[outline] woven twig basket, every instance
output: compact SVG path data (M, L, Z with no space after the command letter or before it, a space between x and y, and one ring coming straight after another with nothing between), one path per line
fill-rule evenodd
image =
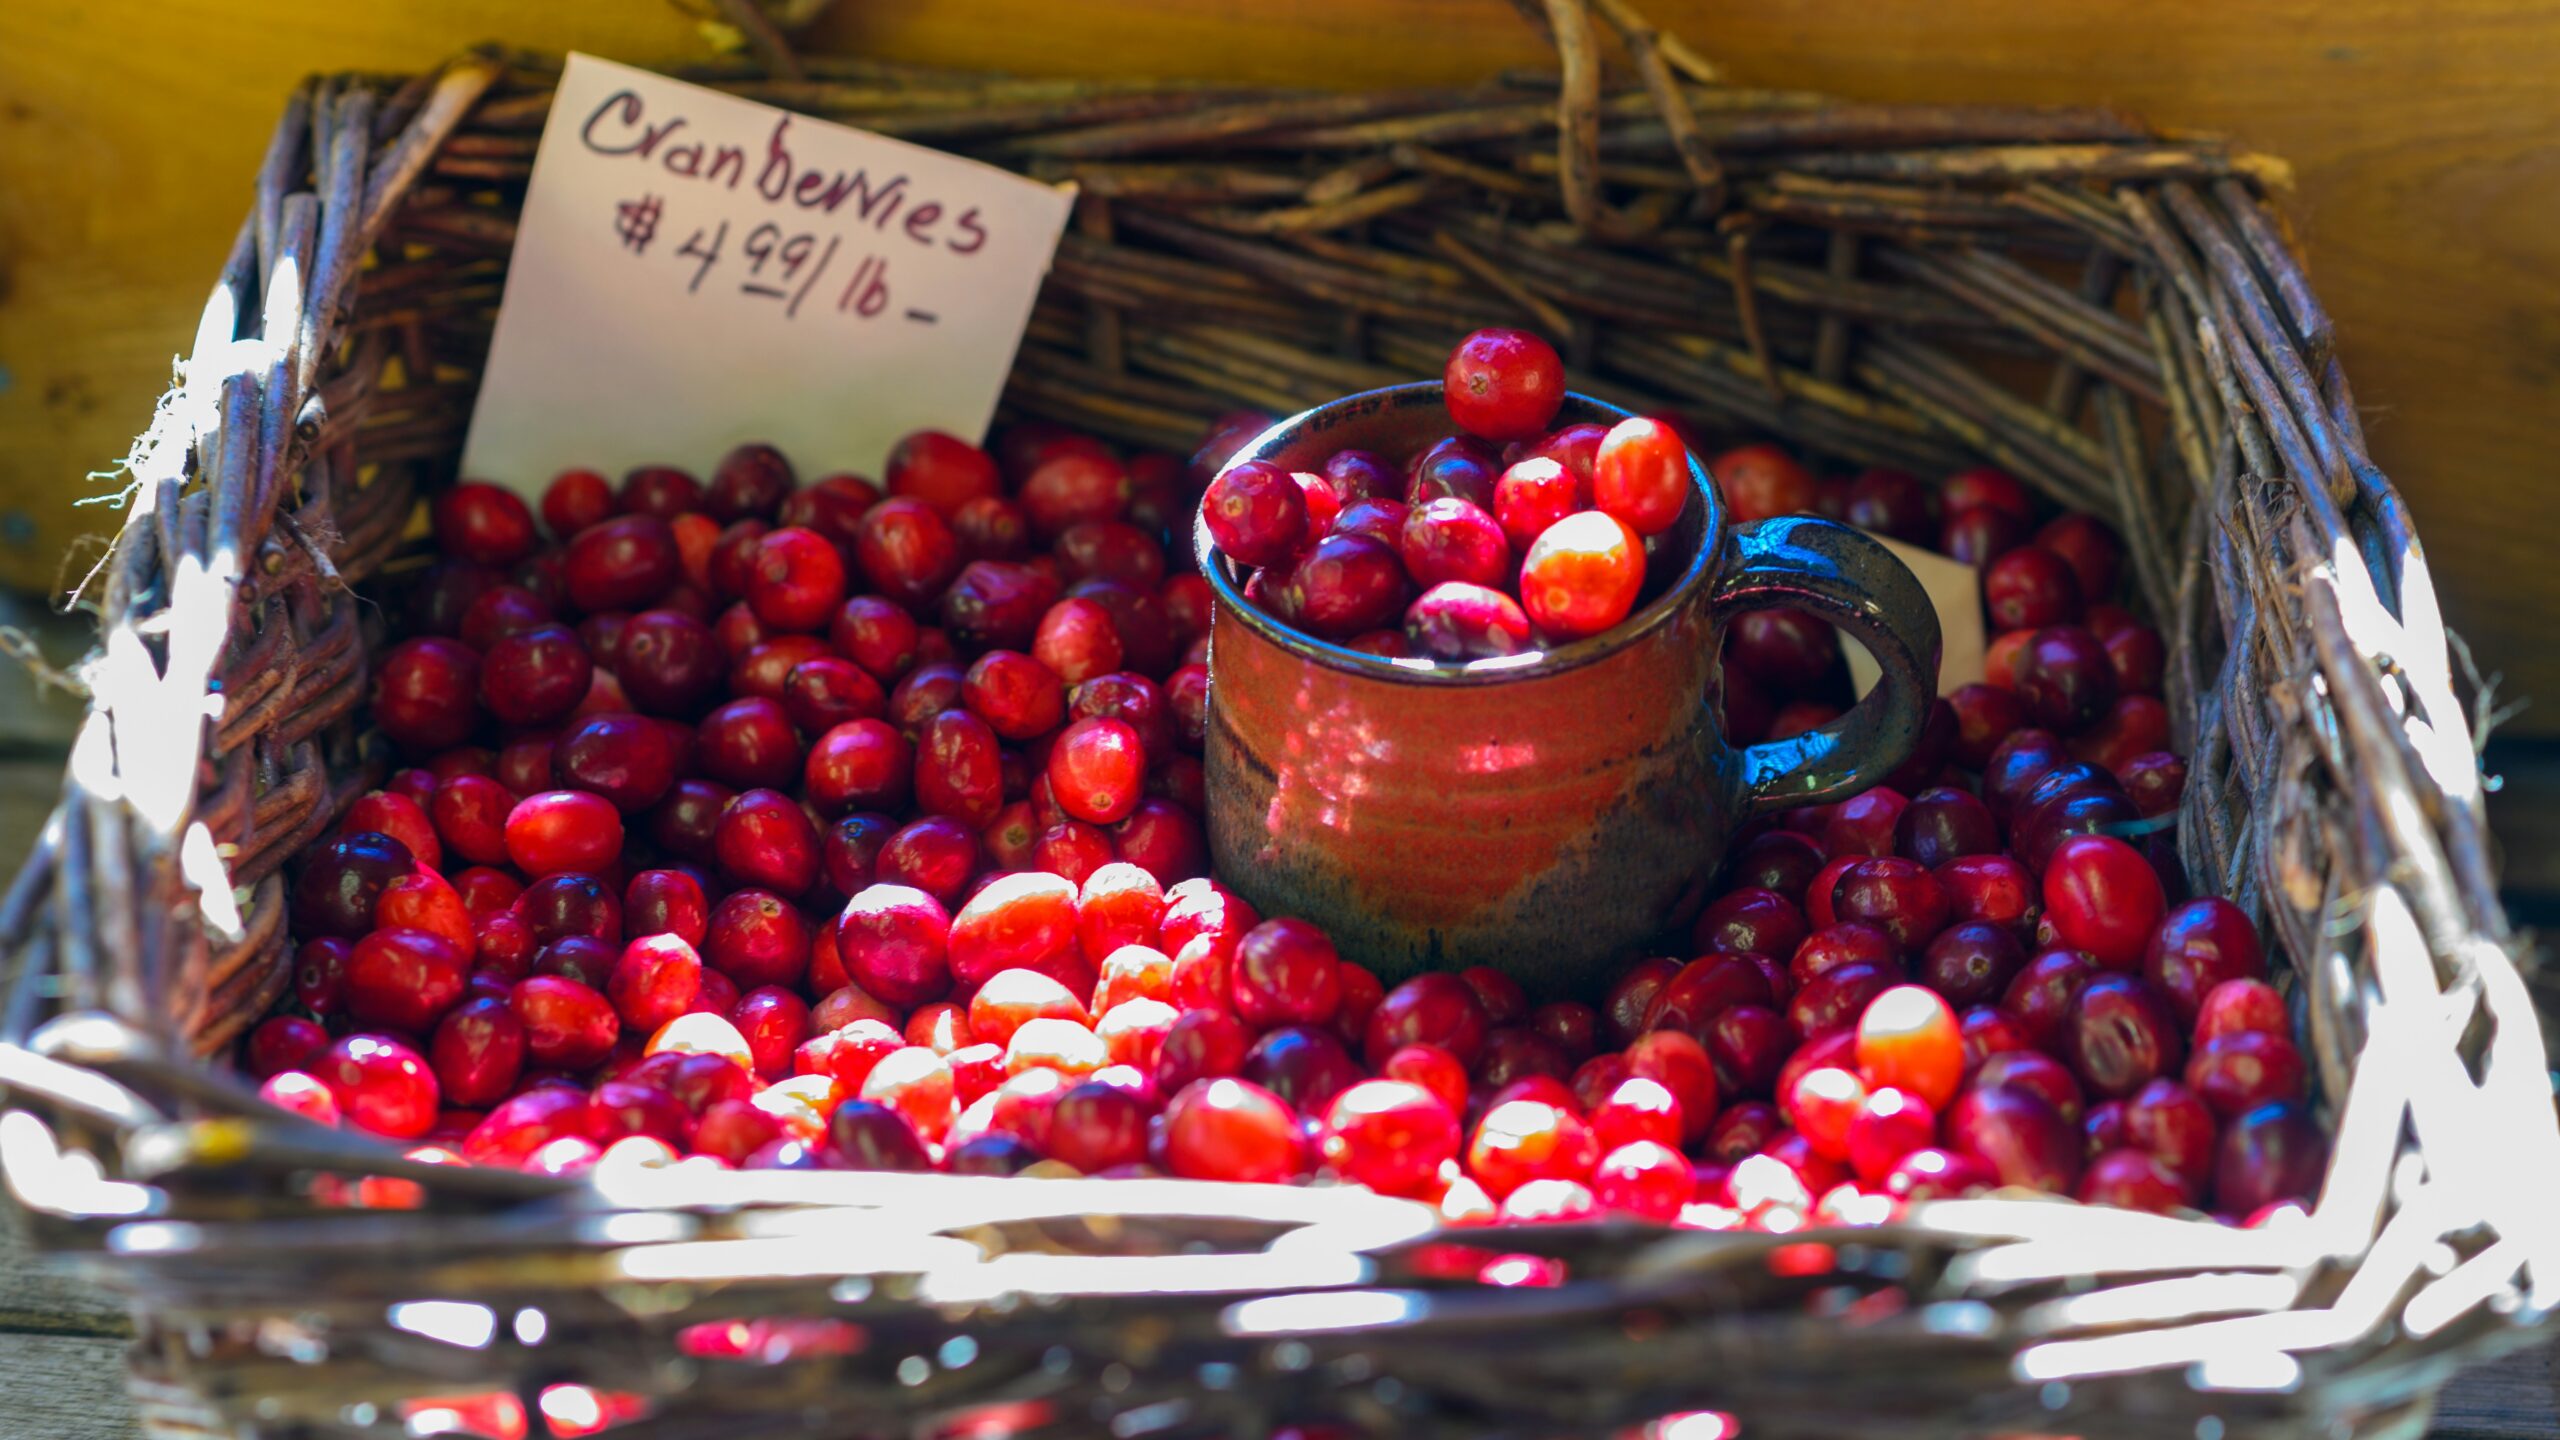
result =
M1081 184L1084 196L1012 379L1010 407L1166 447L1238 404L1284 411L1432 369L1459 332L1522 322L1563 338L1577 387L1635 409L1674 407L1845 461L1935 472L1987 460L2122 528L2140 597L2173 637L2172 712L2194 764L2179 831L2191 883L2248 906L2279 940L2337 1143L2309 1223L2254 1231L2029 1200L1939 1202L1885 1229L1777 1237L1605 1225L1502 1232L1499 1247L1563 1259L1562 1287L1497 1289L1454 1281L1422 1208L1352 1190L806 1172L583 1183L422 1165L265 1109L220 1058L288 982L282 865L380 774L354 725L371 637L357 586L400 550L418 490L451 477L556 64L488 51L411 80L329 75L293 95L180 382L137 451L128 522L88 588L105 635L61 805L0 913L18 977L0 1021L0 1164L43 1241L133 1298L137 1392L155 1429L278 1436L423 1434L460 1413L419 1397L500 1391L536 1408L564 1381L640 1396L633 1435L1209 1435L1330 1421L1382 1433L1596 1434L1676 1410L1730 1411L1755 1435L2374 1431L2414 1424L2451 1368L2517 1337L2560 1287L2560 1152L2541 1040L2494 891L2473 744L2428 573L2398 496L2369 460L2327 319L2260 197L2280 166L2099 110L1877 107L1731 86L1613 0L1546 0L1561 69L1460 92L1278 93L1213 85L1018 81L787 56L691 79ZM323 1208L312 1173L406 1177L426 1198L410 1213ZM686 1327L749 1317L812 1317L747 1359L687 1354ZM1594 17L1621 40L1636 84L1603 84Z

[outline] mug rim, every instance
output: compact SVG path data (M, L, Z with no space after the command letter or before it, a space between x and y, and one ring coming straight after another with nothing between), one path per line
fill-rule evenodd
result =
M1678 576L1652 602L1605 633L1518 655L1454 662L1422 657L1383 657L1315 637L1288 625L1245 598L1229 567L1234 563L1217 551L1205 521L1205 498L1193 515L1195 560L1218 605L1259 637L1304 660L1368 679L1421 686L1488 686L1548 677L1599 662L1642 640L1678 615L1706 579L1724 548L1726 516L1721 499L1702 461L1684 445L1692 491L1705 510L1698 543ZM1331 415L1352 406L1402 410L1426 396L1438 404L1445 388L1440 380L1406 382L1345 396L1278 421L1235 452L1218 473L1247 460L1264 459ZM1548 432L1574 423L1616 424L1634 414L1579 392L1568 391Z

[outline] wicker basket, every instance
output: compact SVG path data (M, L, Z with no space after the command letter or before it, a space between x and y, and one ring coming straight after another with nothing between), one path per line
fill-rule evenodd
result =
M2328 321L2260 198L2276 164L2096 110L1878 107L1734 87L1614 0L1545 0L1561 68L1457 93L1280 94L1207 85L1017 81L795 57L753 22L764 63L690 78L1081 184L1084 195L1008 392L1011 408L1166 447L1238 403L1283 411L1436 367L1452 336L1482 323L1531 323L1564 338L1579 388L1792 439L1834 460L1938 472L1985 460L2121 525L2140 596L2172 636L2172 713L2194 766L2179 829L2191 883L2249 907L2278 939L2337 1143L2310 1222L2257 1230L2012 1199L1937 1203L1888 1228L1783 1237L1600 1225L1503 1232L1501 1248L1561 1258L1567 1284L1505 1290L1454 1281L1422 1208L1353 1190L805 1172L590 1184L422 1165L265 1109L218 1058L287 985L282 865L381 772L353 725L371 637L358 591L403 545L419 489L451 476L555 63L485 51L413 80L322 76L293 94L183 375L136 454L128 523L87 590L104 626L62 804L0 914L18 976L0 1020L0 1163L41 1241L133 1299L137 1390L156 1429L284 1436L426 1433L455 1417L416 1397L499 1390L538 1407L566 1380L643 1397L635 1436L1056 1433L1201 1437L1328 1421L1381 1433L1599 1433L1674 1411L1730 1411L1753 1433L2242 1433L2414 1429L2445 1374L2520 1337L2560 1287L2560 1142L2536 1019L2495 893L2471 735L2426 567L2399 498L2367 457ZM411 1180L425 1208L396 1214L318 1204L313 1173ZM688 1353L686 1327L744 1317L791 1318L746 1359ZM1633 83L1604 85L1595 34L1619 39Z

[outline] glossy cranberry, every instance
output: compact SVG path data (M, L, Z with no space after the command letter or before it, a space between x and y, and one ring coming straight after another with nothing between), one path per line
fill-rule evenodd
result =
M1153 677L1164 674L1182 659L1182 645L1154 592L1103 576L1094 576L1073 584L1063 598L1093 601L1109 612L1115 632L1122 643L1125 669Z
M1410 591L1402 562L1390 545L1339 530L1322 538L1284 566L1270 572L1273 613L1322 639L1342 639L1392 624L1401 613Z
M1984 595L1993 624L2003 630L2070 624L2079 617L2083 607L2083 592L2073 569L2061 556L2041 547L2029 546L2009 551L1991 562L1984 572Z
M344 967L343 995L346 1011L355 1021L388 1026L409 1033L423 1033L463 996L470 953L443 936L416 929L387 928L370 933L356 943Z
M1827 972L1852 964L1863 964L1885 971L1899 970L1901 949L1891 937L1875 925L1859 922L1841 922L1813 932L1797 947L1789 966L1791 978L1801 986Z
M1232 975L1234 1002L1237 1015L1251 1025L1321 1025L1331 1019L1341 999L1340 960L1331 942L1320 929L1303 920L1285 918L1266 921L1246 933L1237 944Z
M1493 516L1467 500L1441 496L1411 509L1399 537L1400 554L1414 584L1427 588L1446 582L1462 582L1483 587L1498 587L1510 577L1513 549Z
M1533 645L1528 619L1517 603L1501 591L1481 585L1452 581L1433 585L1407 609L1403 623L1405 640L1413 653L1435 659L1461 661L1526 653Z
M884 470L889 494L919 500L947 517L969 500L999 495L1002 483L993 458L975 446L943 432L922 429L903 437L889 453Z
M1937 1128L1937 1110L1922 1098L1886 1084L1866 1090L1859 1111L1848 1120L1843 1139L1844 1154L1862 1183L1880 1188L1906 1158L1932 1144Z
M1698 1037L1711 1062L1721 1091L1734 1094L1767 1094L1795 1043L1795 1033L1785 1017L1772 1004L1747 1002L1726 1007L1705 1023Z
M620 1033L620 1020L608 999L592 987L565 977L538 974L517 982L511 992L510 1007L525 1029L527 1054L536 1064L573 1071L589 1068L607 1057Z
M2032 528L2026 521L2007 511L1989 505L1951 511L1938 532L1936 548L1954 560L1979 568L2029 542Z
M428 1062L407 1045L375 1035L359 1034L341 1038L307 1062L307 1071L324 1085L342 1117L360 1128L388 1138L412 1139L427 1133L435 1125L439 1103L438 1083Z
M1710 1023L1728 1007L1740 1004L1773 1006L1779 1003L1766 976L1750 957L1730 954L1710 954L1690 963L1658 988L1641 1025L1645 1031L1675 1030L1705 1041Z
M1011 651L1028 650L1035 642L1043 615L1061 598L1060 586L1052 576L1034 565L1001 561L973 560L942 595L938 612L945 630L960 644L971 647L995 647Z
M749 442L736 447L721 459L702 497L702 508L723 522L751 517L770 517L798 483L789 462L771 445Z
M1991 1055L2030 1049L2032 1042L2024 1029L2006 1012L1986 1006L1978 1006L1965 1010L1959 1018L1959 1028L1963 1039L1966 1074L1969 1080Z
M2147 1083L2123 1104L2124 1143L2147 1151L2183 1180L2191 1195L2199 1194L2212 1175L2219 1126L2211 1109L2196 1094L2175 1080L2159 1079Z
M1593 455L1590 470L1594 507L1619 519L1640 535L1656 535L1672 527L1684 509L1691 490L1688 449L1678 432L1660 420L1632 416L1609 429Z
M1165 690L1147 677L1127 672L1113 672L1093 676L1075 685L1068 695L1067 715L1072 718L1100 717L1119 720L1134 729L1152 765L1173 752L1173 719Z
M1309 534L1307 506L1303 492L1288 470L1263 460L1239 461L1210 482L1201 511L1212 538L1222 552L1243 565L1266 566L1285 560L1305 544Z
M1000 877L970 899L952 921L949 936L949 963L954 978L964 987L975 988L1003 969L1020 968L1048 971L1074 955L1076 887L1058 876L1027 873Z
M902 809L910 795L914 770L914 750L904 736L881 720L865 718L836 725L822 734L810 748L802 773L808 801L827 812L850 810L879 811Z
M1816 487L1813 475L1783 449L1770 443L1755 443L1722 452L1708 466L1738 524L1784 515L1812 513L1816 506Z
M1326 1108L1319 1150L1325 1163L1344 1178L1388 1195L1420 1194L1456 1155L1462 1137L1457 1117L1442 1098L1422 1086L1394 1079L1361 1081L1342 1090Z
M1819 845L1802 834L1772 830L1754 837L1743 845L1732 862L1728 879L1732 885L1770 890L1799 905L1812 876L1826 863Z
M1933 1107L1944 1106L1955 1094L1963 1075L1964 1047L1959 1020L1944 998L1923 986L1901 985L1882 992L1865 1008L1856 1025L1856 1068L1871 1086L1891 1086L1921 1098Z
M2186 1066L2184 1084L2226 1121L2272 1101L2301 1101L2307 1090L2307 1067L2299 1049L2288 1036L2260 1031L2237 1031L2201 1040Z
M855 894L878 879L877 859L896 830L890 817L874 812L859 812L839 818L821 831L822 877L827 885L840 894Z
M451 883L475 923L511 909L525 889L524 884L509 872L484 866L472 866L456 873Z
M1502 462L1493 446L1472 436L1458 435L1444 438L1413 458L1402 499L1407 506L1419 506L1434 498L1461 498L1489 512L1494 507L1494 492Z
M1475 1067L1475 1079L1482 1088L1500 1093L1513 1084L1536 1075L1563 1082L1573 1073L1577 1061L1558 1042L1523 1025L1497 1027L1489 1032Z
M1812 692L1827 683L1840 657L1834 630L1824 622L1801 609L1783 608L1744 612L1734 617L1727 631L1726 660L1740 665L1780 694Z
M1641 960L1628 967L1612 984L1601 1008L1611 1043L1624 1044L1642 1033L1643 1022L1661 988L1683 968L1681 962L1660 957Z
M625 814L645 810L663 798L675 780L679 756L667 730L655 721L639 715L608 713L589 716L564 729L555 742L552 771L558 785L599 795Z
M1950 1147L1986 1163L2001 1185L2021 1186L2056 1193L2069 1193L2082 1171L2081 1140L2074 1126L2039 1095L2023 1089L1999 1086L1969 1090L1947 1110L1945 1126Z
M457 632L463 643L483 653L502 639L559 620L555 607L526 587L498 583L482 591L462 612Z
M378 668L370 706L376 722L394 742L414 752L437 751L459 744L469 737L478 719L474 699L480 683L481 657L459 641L430 636L404 641L385 654Z
M1881 1187L1890 1197L1907 1202L1962 1198L2001 1184L2000 1176L1988 1163L1970 1154L1928 1146L1906 1155L1886 1177Z
M2166 750L2134 756L2119 768L2118 778L2139 814L2145 818L2157 817L2177 810L2185 788L2188 771L2187 762L2181 757Z
M836 944L847 974L865 990L894 1005L909 1006L936 999L948 989L950 974L948 956L950 918L936 898L906 885L878 884L864 889L850 900L836 926Z
M526 1054L526 1031L506 999L489 995L463 1000L438 1023L430 1042L428 1055L444 1104L475 1108L495 1105L514 1089Z
M983 828L1003 805L998 738L986 722L966 711L949 710L928 720L919 738L914 788L917 805L925 814L951 817L974 829Z
M557 790L525 797L510 811L505 826L505 842L511 861L527 875L544 876L567 871L592 873L610 866L620 854L623 838L623 822L611 802L585 791Z
M1068 684L1076 684L1119 669L1126 656L1109 612L1098 603L1087 599L1068 599L1050 607L1040 620L1032 642L1032 657Z
M2094 516L2076 512L2059 516L2045 524L2037 533L2034 544L2063 558L2073 573L2080 593L2094 601L2114 593L2122 557L2122 544L2110 529Z
M2208 994L2228 980L2264 978L2266 968L2256 930L2243 912L2225 899L2211 896L2172 908L2151 936L2142 961L2143 973L2167 999L2184 1026L2193 1027Z
M1036 970L1008 969L991 976L968 1001L971 1034L984 1041L1000 1045L1008 1043L1022 1026L1036 1019L1062 1019L1090 1027L1091 1016L1083 1001L1057 979Z
M1493 513L1511 551L1523 554L1546 529L1572 513L1593 508L1591 481L1587 469L1579 474L1553 456L1527 456L1503 470L1493 489Z
M2259 1032L2291 1038L2293 1031L2282 995L2272 986L2261 980L2242 979L2223 982L2207 994L2194 1024L2194 1038L2199 1045L2217 1036L2247 1032Z
M1950 755L1961 765L1979 772L1987 769L1994 750L2025 722L2025 707L2013 689L1974 682L1959 687L1945 698L1958 723Z
M635 611L646 608L682 579L679 549L666 521L653 515L631 513L583 529L569 541L562 575L568 598L579 610L589 612L609 610Z
M1207 839L1193 809L1152 796L1140 799L1125 818L1112 827L1113 844L1119 858L1145 870L1162 884L1171 884L1205 874L1208 867Z
M2247 1215L2284 1200L2316 1201L2326 1176L2329 1142L2300 1100L2283 1100L2256 1106L2232 1117L2221 1139L2214 1176L2214 1201L2226 1213Z
M479 696L483 705L500 720L516 727L549 724L565 716L586 696L593 671L589 655L574 630L557 623L538 625L501 639L488 650L479 669Z
M1982 798L1995 815L2007 820L2041 779L2069 761L2059 737L2042 728L2015 729L1994 748L1982 770Z
M684 779L677 781L666 798L649 813L647 828L650 840L663 851L694 863L707 865L713 861L712 832L719 816L736 793L727 786L708 780Z
M340 835L305 862L295 884L292 917L294 931L305 936L356 940L371 931L379 898L393 882L411 874L415 863L407 847L392 837L371 831Z
M1583 511L1560 521L1541 535L1523 559L1520 583L1523 608L1542 633L1558 641L1584 638L1612 628L1631 611L1645 577L1644 552L1640 538L1621 521L1600 511Z
M1399 499L1382 497L1348 503L1337 516L1329 533L1360 536L1378 541L1392 548L1400 546L1402 531L1412 508Z
M1565 383L1562 362L1552 345L1526 331L1488 328L1471 333L1452 352L1444 370L1444 396L1452 420L1469 433L1496 442L1526 441L1544 433L1564 399Z
M1053 453L1028 474L1017 497L1038 536L1046 540L1081 522L1119 519L1135 490L1128 468L1097 446L1093 449Z
M1463 1065L1472 1066L1482 1049L1489 1024L1480 998L1466 982L1446 972L1426 972L1392 988L1368 1019L1363 1048L1372 1065L1382 1063L1389 1055L1410 1044L1430 1044L1447 1051Z
M464 481L438 495L431 509L438 544L448 553L477 564L501 567L512 565L531 553L537 542L531 510L514 493L496 485Z
M1194 1081L1175 1095L1165 1111L1164 1162L1173 1173L1184 1178L1274 1183L1292 1178L1305 1167L1306 1157L1296 1119L1284 1101L1256 1084L1233 1078L1213 1078Z
M1808 979L1786 1006L1788 1021L1800 1038L1809 1040L1854 1027L1870 1001L1903 979L1897 968L1855 961L1838 965Z
M820 846L818 831L798 802L776 790L756 789L743 792L724 811L714 828L714 851L723 872L738 884L770 889L789 897L804 894L819 876Z
M1909 544L1925 546L1937 536L1937 496L1914 476L1895 470L1873 467L1859 474L1851 483L1846 496L1842 518L1851 525L1883 534Z
M1900 953L1909 953L1926 944L1946 923L1951 909L1949 897L1928 869L1916 861L1890 856L1862 860L1845 871L1833 889L1833 911L1841 922L1871 924L1889 935Z
M2184 1054L2177 1019L2157 991L2136 975L2107 974L2096 976L2081 990L2063 1033L2064 1055L2090 1090L2104 1097L2128 1096L2158 1076L2175 1071Z
M923 1172L934 1168L926 1145L909 1119L891 1106L867 1099L842 1102L829 1120L825 1156L830 1168L876 1172Z
M2155 1156L2137 1148L2113 1148L2094 1156L2080 1180L2075 1193L2080 1202L2165 1215L2186 1206L2192 1199L2188 1186Z
M2012 851L2023 864L2040 873L2048 871L2060 846L2070 841L2105 837L2100 833L2122 827L2140 818L2131 801L2113 787L2111 776L2105 786L2071 786L2016 816L2011 825ZM2147 867L2150 862L2143 852L2126 846ZM2160 888L2159 871L2152 871L2154 889ZM2145 924L2158 918L2159 911L2154 908ZM2129 915L2120 922L2119 929L2130 926ZM2166 906L2165 890L2161 890L2159 905ZM2137 958L2141 940L2134 939ZM2048 911L2052 905L2050 893L2046 898Z
M2085 952L2109 969L2128 970L2138 966L2166 907L2159 879L2141 853L2122 841L2107 836L2079 835L2060 840L2045 867L2043 890L2047 920L2063 942Z
M2103 646L2090 632L2076 625L2052 625L2035 631L2017 658L2015 692L2030 720L2065 733L2083 730L2103 716L2116 699L2116 675Z
M540 503L543 521L555 537L566 538L589 526L600 522L613 513L613 497L609 484L601 474L587 470L567 470L557 475L546 488Z
M1363 1071L1331 1031L1313 1026L1283 1025L1262 1035L1249 1049L1236 1072L1241 1078L1268 1090L1305 1115L1322 1115L1335 1097L1363 1079Z
M692 1009L700 992L703 964L693 944L674 934L647 934L631 941L616 959L603 988L625 1025L637 1034L650 1034Z
M1965 921L1951 925L1934 937L1923 951L1916 971L1918 979L1959 1007L1991 1002L2001 996L2026 961L2026 955L2014 932L2006 926L1983 921Z
M1109 1083L1086 1081L1061 1095L1052 1113L1047 1146L1049 1157L1087 1174L1142 1162L1147 1156L1150 1107L1137 1094Z
M252 1030L244 1046L244 1062L251 1075L261 1080L285 1071L297 1069L327 1046L330 1038L326 1029L317 1021L297 1016L277 1015L263 1021Z
M1883 857L1892 855L1900 818L1909 805L1905 796L1887 786L1876 786L1833 807L1822 827L1821 841L1826 851L1835 859L1857 856Z
M901 603L913 605L937 595L962 568L959 539L942 516L921 501L900 497L885 500L866 511L859 521L854 547L855 564L876 590Z
M1196 1080L1232 1076L1239 1071L1254 1041L1253 1033L1229 1012L1213 1009L1194 1009L1181 1012L1167 1033L1159 1051L1155 1077L1159 1091L1177 1093Z
M1998 822L1979 798L1961 789L1942 787L1921 791L1902 812L1896 827L1896 853L1932 870L1957 857L1997 853L2001 847Z
M2080 991L2099 970L2088 956L2075 950L2055 949L2037 953L2013 979L2002 996L2000 1008L2018 1022L2033 1043L2046 1049L2061 1047L2069 1017Z
M1096 824L1109 824L1124 818L1139 802L1147 761L1135 729L1116 719L1090 717L1074 721L1059 733L1050 754L1046 772L1058 805L1073 817Z
M965 824L951 818L927 816L894 832L880 846L875 869L879 882L907 885L925 892L947 907L958 904L982 861L979 842Z
M785 898L763 889L747 888L730 892L713 909L702 950L705 961L743 988L797 983L806 970L811 943L810 923Z

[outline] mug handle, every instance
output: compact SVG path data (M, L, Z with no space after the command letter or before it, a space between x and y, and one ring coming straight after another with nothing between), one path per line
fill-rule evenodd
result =
M1910 756L1935 696L1942 638L1933 605L1917 578L1887 548L1857 529L1818 517L1788 516L1756 521L1737 530L1738 560L1719 581L1711 601L1718 636L1731 615L1766 608L1799 608L1831 622L1863 643L1879 664L1880 681L1841 718L1800 736L1743 747L1739 752L1738 798L1745 813L1757 815L1822 801L1880 780Z

